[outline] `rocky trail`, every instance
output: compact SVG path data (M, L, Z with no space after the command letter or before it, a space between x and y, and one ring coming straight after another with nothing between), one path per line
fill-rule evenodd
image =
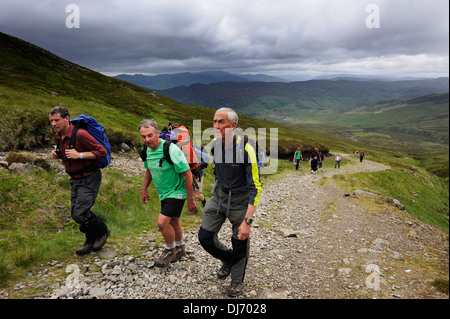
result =
M317 174L311 174L304 163L301 171L293 171L282 177L274 177L264 188L251 234L251 253L247 269L243 294L237 298L252 299L309 299L380 298L384 299L415 298L447 299L448 295L438 291L431 283L437 278L436 271L444 269L448 277L448 241L444 234L417 220L401 209L395 201L371 193L357 192L350 194L336 185L331 177L335 174L346 174L384 170L390 167L368 160L359 163L354 156L346 155L352 162L338 169L320 169ZM163 269L153 267L153 256L160 253L155 240L159 233L145 232L139 236L140 254L132 254L108 243L102 251L89 258L74 256L70 263L55 261L42 266L40 272L16 285L13 292L0 294L0 298L14 298L14 294L26 295L27 290L33 291L27 298L126 299L144 298L159 299L187 298L192 299L208 298L217 299L229 298L225 295L231 279L221 281L215 276L221 264L204 251L197 241L197 229L185 230L187 256ZM219 235L227 243L231 235L230 224L226 223ZM128 173L125 162L118 158L115 165Z

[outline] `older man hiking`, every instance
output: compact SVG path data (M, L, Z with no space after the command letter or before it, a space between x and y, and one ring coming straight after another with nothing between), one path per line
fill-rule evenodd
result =
M139 126L139 132L147 148L146 160L144 164L146 171L141 196L141 200L145 204L149 201L150 197L147 190L151 182L153 181L161 203L161 210L157 220L157 225L165 241L165 246L163 252L155 262L155 266L160 267L165 267L178 260L185 255L185 245L183 239L183 231L179 220L186 198L188 202L189 213L195 213L197 209L194 197L192 174L183 152L179 147L174 144L170 143L169 148L170 157L172 164L164 159L164 147L165 141L159 138L159 131L157 123L152 120L143 120Z
M214 127L216 138L212 143L213 158L215 165L215 185L213 191L213 195L206 204L199 233L199 240L203 248L214 257L222 261L222 265L217 274L218 278L222 280L226 278L231 274L231 283L228 289L228 296L234 297L240 294L242 290L246 268L249 256L251 223L262 192L255 149L251 146L250 142L245 142L245 138L235 132L238 122L238 116L232 109L222 108L214 114ZM218 233L227 218L231 221L233 234L231 239L232 249L228 249L218 238ZM244 155L242 160L238 160L240 154Z

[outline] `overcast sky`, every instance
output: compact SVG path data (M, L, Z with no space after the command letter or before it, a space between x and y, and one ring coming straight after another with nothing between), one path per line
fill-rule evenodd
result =
M351 74L436 77L449 75L449 0L125 0L0 0L0 31L18 37L42 47L66 59L107 75L143 73L151 74L221 70L242 74L247 73L263 73L273 75L300 75L317 76L331 74ZM65 12L69 4L76 4L79 9L79 28L67 28L76 22L76 11Z

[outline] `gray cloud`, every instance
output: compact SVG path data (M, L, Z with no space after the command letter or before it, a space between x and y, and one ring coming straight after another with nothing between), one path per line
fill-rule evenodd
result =
M239 73L300 74L320 75L330 73L348 73L411 76L448 76L449 4L447 0L278 0L131 0L127 1L109 0L41 0L17 0L0 2L0 31L16 36L40 46L66 59L106 74L131 73L146 73L150 74L221 69ZM80 29L66 29L65 21L68 14L64 11L71 2L80 7ZM380 9L380 28L369 29L364 25L369 14L365 8L370 4L376 4Z

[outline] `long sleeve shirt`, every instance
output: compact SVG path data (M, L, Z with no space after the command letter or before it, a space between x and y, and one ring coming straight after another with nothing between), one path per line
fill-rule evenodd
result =
M256 206L258 205L262 190L259 171L255 149L247 142L242 141L243 137L239 136L235 136L232 143L225 149L220 140L214 140L212 149L215 166L215 175L217 186L228 192L235 193L239 192L250 191L249 204Z
M65 166L66 172L74 178L79 178L93 174L93 172L89 172L78 174L72 175L75 173L82 171L86 167L91 165L96 161L100 161L103 157L107 156L107 152L103 146L97 142L91 134L85 130L80 128L77 132L76 141L74 148L79 152L92 152L97 158L97 160L89 160L85 159L81 160L71 160L67 159L65 155L65 151L69 146L70 141L74 127L74 125L70 125L65 136L61 136L58 132L56 135L56 141L59 146L59 150Z

